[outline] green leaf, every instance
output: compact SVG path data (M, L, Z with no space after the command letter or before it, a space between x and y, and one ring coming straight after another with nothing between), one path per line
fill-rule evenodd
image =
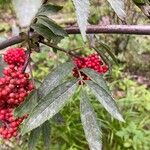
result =
M41 126L42 130L42 135L44 143L45 148L46 150L50 150L50 136L51 128L50 123L51 122L47 121Z
M48 28L42 24L38 23L34 24L33 25L32 23L31 28L35 30L35 32L36 32L45 38L49 40L51 40L57 38L57 36Z
M39 139L41 132L41 127L39 127L31 131L30 136L28 142L28 149L30 150L34 150Z
M85 69L80 70L84 73L94 81L100 86L104 89L109 93L110 93L110 91L107 85L105 80L103 79L103 75L98 74L97 72L92 69L88 68L83 68Z
M113 51L107 44L100 42L100 46L102 46L110 56L114 62L118 65L118 61L115 56L112 52Z
M125 7L124 4L125 3L124 0L107 0L110 4L111 6L114 10L120 19L125 20L126 16L126 14L124 8Z
M58 113L64 106L68 101L69 98L71 97L75 90L77 85L77 80L70 80L72 81L67 81L64 83L60 85L54 89L47 95L41 100L31 113L25 122L25 123L22 129L22 134L24 134L39 126L45 122L47 120L48 120Z
M88 23L88 19L90 10L90 4L89 0L72 0L76 10L77 21L80 29L81 33L82 36L84 41L86 41L86 31Z
M46 78L45 78L43 82L37 90L37 91L32 92L26 99L23 103L16 108L14 114L16 117L20 117L31 112L32 109L37 106L37 102L41 100L53 89L59 85L62 81L72 70L74 66L75 65L71 62L67 62L65 63L60 65L56 68L55 68L53 72L49 73Z
M67 36L67 32L60 26L55 22L46 16L39 16L38 19L38 23L39 23L45 26L51 30L55 35L62 36L62 37Z
M29 113L37 104L38 97L37 96L37 91L33 91L33 92L29 94L29 95L22 104L17 107L14 112L14 116L16 117L20 117L24 115Z
M55 5L47 4L45 4L43 5L42 6L39 10L36 16L40 15L44 15L56 13L62 9L64 7Z
M105 64L109 65L109 69L111 69L111 65L110 61L105 55L103 51L97 48L94 48L96 52L100 55L102 59Z
M83 126L86 138L88 142L89 146L91 150L101 150L102 148L102 136L101 129L100 129L96 119L96 115L93 108L92 107L88 99L87 93L82 91L82 95L80 103L81 119Z
M57 114L53 116L53 121L54 121L59 124L60 124L64 123L64 119L61 113L57 113Z
M74 64L71 62L68 62L64 63L60 65L52 72L47 75L47 76L44 80L40 87L39 86L38 91L39 99L40 99L44 98L49 92L60 84L64 78L68 76L74 67Z
M0 54L0 76L2 76L3 68L4 68L4 64L2 56Z
M142 5L146 4L145 0L133 0L134 3Z
M14 9L12 10L15 10L18 20L19 25L22 27L28 27L30 24L32 20L35 16L42 4L42 0L13 0L9 2L6 3L10 4L8 3L12 2Z
M124 121L124 120L121 114L120 115L119 109L118 109L114 99L113 99L109 93L100 86L92 81L86 81L86 82L91 89L93 93L97 98L98 100L104 107L112 116L120 121Z

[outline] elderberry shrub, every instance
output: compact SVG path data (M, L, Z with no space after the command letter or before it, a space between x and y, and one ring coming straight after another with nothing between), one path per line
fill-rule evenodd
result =
M105 73L108 71L108 65L104 64L101 59L99 55L97 53L93 53L95 54L92 54L86 57L78 57L74 58L74 62L76 65L76 66L73 70L73 76L77 78L79 78L80 74L83 81L84 80L90 80L90 78L82 72L81 71L79 75L79 69L86 68L90 68L94 70L100 74ZM83 82L78 82L81 83Z
M25 50L22 48L9 48L4 56L4 60L8 65L3 71L3 75L0 79L0 120L2 123L1 127L0 128L0 135L5 139L9 139L17 136L19 127L22 122L27 116L27 115L24 116L19 118L15 118L13 115L13 110L22 103L29 94L34 88L34 87L30 79L29 80L30 75L29 74L24 72L23 69L23 67L26 61L26 57Z

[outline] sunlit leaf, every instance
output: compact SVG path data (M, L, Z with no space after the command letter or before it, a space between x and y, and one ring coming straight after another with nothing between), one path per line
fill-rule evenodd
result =
M124 8L124 2L125 4L124 0L108 0L108 2L109 2L111 6L114 10L120 19L125 20L126 16L126 14Z
M35 16L42 3L42 0L13 0L12 3L13 1L13 5L15 9L15 11L19 20L19 23L21 27L25 27L29 26L32 20Z
M74 92L76 88L76 86L77 80L73 80L71 81L67 81L64 83L60 85L54 89L47 95L41 100L31 113L25 122L25 123L22 129L22 134L24 134L39 126L45 122L47 120L51 118L59 112L65 105Z
M88 97L86 93L82 91L82 95L81 99L82 98L80 102L81 118L81 119L83 126L86 138L88 142L90 149L91 150L101 150L102 148L102 136L101 129L100 129L96 119L96 115L88 99Z
M98 100L111 115L115 118L121 121L125 121L124 120L121 114L120 113L118 108L115 102L115 101L109 93L100 86L92 81L86 81L86 82L92 91L94 95L95 95Z
M77 20L81 33L82 36L84 41L86 40L86 32L88 21L87 21L89 16L90 6L89 0L72 0L76 10Z

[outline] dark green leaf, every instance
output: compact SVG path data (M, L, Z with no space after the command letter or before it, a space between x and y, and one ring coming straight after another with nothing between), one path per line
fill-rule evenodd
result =
M41 127L39 127L31 131L30 136L28 142L28 149L30 150L34 150L39 139L41 132Z
M38 23L35 24L33 24L32 23L31 28L35 30L35 32L36 32L45 38L49 40L55 39L60 36L57 36L48 28L42 24Z
M110 93L110 92L105 80L103 79L103 75L98 74L97 72L92 69L88 68L83 68L85 69L80 70L84 73L94 81L100 86L104 89L109 93Z
M110 61L105 55L103 51L97 48L94 48L96 51L101 57L105 64L109 65L110 68L111 66Z
M109 93L100 86L94 82L92 81L86 81L86 82L91 89L93 93L97 98L98 100L105 108L113 117L121 121L124 121L124 118L123 120L121 113L120 115L119 109L118 109L114 99L113 99Z
M118 61L113 53L112 54L113 51L107 44L100 42L100 46L102 46L110 56L115 63L118 64Z
M59 124L64 123L64 119L62 115L60 113L56 113L58 114L54 115L53 120L57 123Z
M60 26L55 22L46 16L39 16L38 19L38 23L43 25L50 29L55 35L62 36L63 37L67 35L67 32Z
M42 5L42 6L39 10L36 16L39 15L48 15L48 13L50 14L53 13L51 14L56 13L59 11L64 7L60 6L54 5L49 4L46 4Z
M102 136L101 129L100 129L96 119L96 115L88 99L87 93L86 92L82 92L82 98L80 102L81 119L83 126L87 141L88 141L89 146L91 150L101 150L102 146Z
M29 95L22 104L17 107L14 112L15 117L20 117L24 115L29 113L37 104L38 97L37 96L37 91L34 91L30 94Z
M50 123L51 122L47 121L41 126L42 130L42 135L44 143L45 148L46 150L50 150L50 136L51 128Z
M68 100L74 92L76 88L77 84L77 80L73 80L71 81L67 81L64 83L60 85L54 89L47 95L41 100L31 113L25 122L25 123L22 129L22 134L24 134L39 126L45 122L47 120L48 120L58 113L65 105L68 101Z

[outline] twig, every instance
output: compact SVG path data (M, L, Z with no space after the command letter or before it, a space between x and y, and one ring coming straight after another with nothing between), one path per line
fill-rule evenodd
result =
M70 55L71 56L76 57L78 56L74 54L70 51L68 51L64 49L50 43L44 42L45 41L40 41L41 43L52 48L54 48L65 53Z

